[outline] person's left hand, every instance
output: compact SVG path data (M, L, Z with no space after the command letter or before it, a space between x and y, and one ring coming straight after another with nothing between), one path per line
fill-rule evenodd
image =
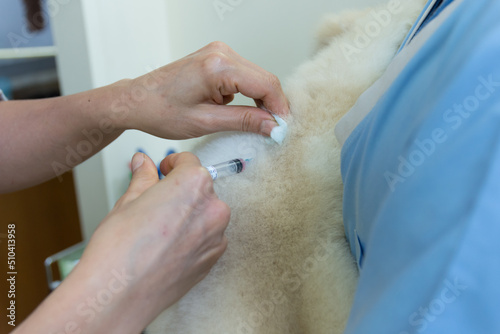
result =
M242 57L222 42L213 42L194 53L145 75L128 82L129 93L127 104L131 109L123 120L124 128L137 129L166 139L186 139L220 131L249 131L265 135L269 135L273 127L277 125L269 111L284 117L289 113L288 102L283 92L278 78ZM227 105L238 92L255 100L257 107Z

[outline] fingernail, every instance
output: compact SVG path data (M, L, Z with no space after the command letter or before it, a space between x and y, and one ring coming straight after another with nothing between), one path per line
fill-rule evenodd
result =
M133 155L131 167L132 165L132 172L135 172L143 163L145 159L144 158L144 154L142 153L136 153L134 156Z
M261 123L261 127L260 129L261 133L265 135L270 136L271 132L274 127L278 125L275 120L266 120Z

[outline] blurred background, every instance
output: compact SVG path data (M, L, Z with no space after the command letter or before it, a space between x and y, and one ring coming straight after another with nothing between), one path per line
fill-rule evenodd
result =
M184 56L215 40L223 41L244 57L275 74L284 82L294 69L311 55L314 44L314 32L320 19L324 14L350 8L376 4L381 0L316 0L310 1L288 0L147 0L143 1L121 0L41 0L41 9L35 12L35 19L43 18L45 25L41 31L31 32L25 17L24 0L0 0L0 87L10 99L33 99L72 94L112 83L123 78L131 78L141 75ZM168 141L135 131L128 131L101 152L79 166L71 173L64 174L62 183L56 179L33 188L6 195L0 195L0 245L1 277L5 276L7 256L6 243L7 224L16 223L17 259L17 323L23 320L49 292L43 262L46 257L88 238L128 186L130 174L128 163L135 152L142 149L158 164L169 150L182 151L191 149L192 141ZM0 325L1 333L12 331L3 314L7 305L6 292L0 293L0 307L3 319ZM250 105L253 101L238 96L233 103ZM0 291L8 291L4 278L0 284Z

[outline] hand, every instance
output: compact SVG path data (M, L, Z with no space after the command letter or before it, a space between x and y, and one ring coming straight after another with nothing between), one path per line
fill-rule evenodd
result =
M124 271L133 278L127 293L123 294L124 304L134 316L142 315L141 319L133 318L145 326L166 308L174 303L198 282L204 278L225 250L227 242L224 232L229 221L230 211L226 204L219 200L213 191L213 183L207 170L202 167L197 157L188 153L170 155L162 163L162 170L168 176L159 182L155 164L145 154L137 153L132 159L133 176L128 190L121 198L105 220L99 225L86 249L79 266L96 275L103 272L108 272L113 268ZM128 311L121 309L121 317L127 317Z
M86 248L79 263L57 289L51 293L35 311L14 330L15 334L34 333L106 333L135 334L140 332L163 310L174 303L198 282L204 278L225 250L227 242L224 232L229 221L230 212L227 206L217 198L213 190L213 183L207 170L202 167L197 157L188 153L170 155L162 163L162 171L168 174L165 179L159 181L154 163L145 154L137 153L132 160L133 176L128 190L120 199L110 213L98 227Z
M284 117L289 113L288 103L277 77L243 58L222 42L215 42L177 61L129 82L131 94L128 105L135 108L126 119L124 128L133 128L168 139L182 139L196 137L220 131L249 131L265 135L269 135L273 127L277 125L269 111ZM227 105L238 92L255 100L257 107Z

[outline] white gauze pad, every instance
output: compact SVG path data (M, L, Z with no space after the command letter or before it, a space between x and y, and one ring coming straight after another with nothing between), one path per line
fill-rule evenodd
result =
M287 123L280 117L274 114L272 114L278 124L278 126L274 127L271 132L270 135L271 138L280 145L281 145L286 135L287 131Z

